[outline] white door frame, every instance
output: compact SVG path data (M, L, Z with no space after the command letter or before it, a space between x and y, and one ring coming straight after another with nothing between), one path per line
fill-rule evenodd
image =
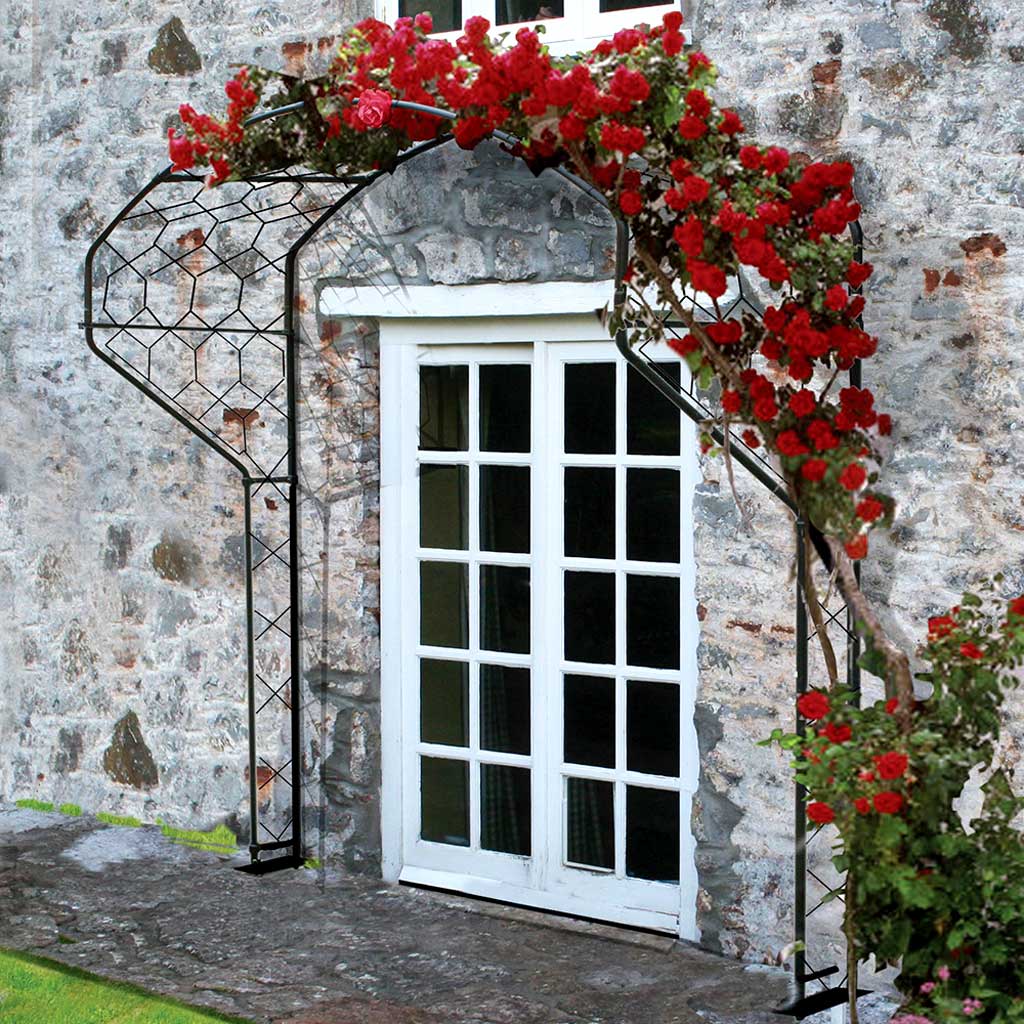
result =
M403 617L409 581L403 578L401 545L387 543L385 537L401 537L410 527L402 502L403 451L416 449L416 417L403 400L415 382L417 345L468 345L571 341L612 343L593 311L608 301L608 282L528 285L492 285L395 289L389 296L371 292L354 297L352 289L325 289L321 296L321 314L378 318L380 329L381 363L381 695L382 788L381 795L382 863L384 879L440 886L500 900L609 920L609 906L566 887L538 891L525 877L520 884L429 868L404 866L403 779ZM696 623L692 529L683 529L681 541L682 646L680 672L683 757L680 767L682 857L678 909L670 916L616 906L613 918L621 923L672 931L687 939L698 939L696 923L697 882L689 812L699 770L693 712L696 690ZM680 464L684 516L699 476L691 431L683 430ZM538 870L547 845L534 842L531 872ZM535 820L547 815L547 802L534 808ZM532 611L534 622L543 602L541 597ZM547 415L537 407L535 423ZM606 351L618 361L614 347ZM535 398L544 401L535 384Z

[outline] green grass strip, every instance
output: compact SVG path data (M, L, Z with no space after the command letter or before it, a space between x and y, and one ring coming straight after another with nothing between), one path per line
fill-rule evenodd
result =
M100 812L95 815L97 819L108 824L125 827L141 827L142 823L139 819L129 816L119 816L104 812Z
M191 1006L173 999L152 994L132 985L108 981L90 973L39 957L14 951L0 950L0 1016L5 1024L118 1024L253 1024L238 1017L227 1016Z
M65 803L60 805L58 809L61 814L68 816L81 816L83 812L81 807L79 805L72 803Z
M236 853L238 848L236 836L223 824L218 825L210 831L184 830L165 825L158 820L163 834L174 843L197 849L228 855Z
M22 799L16 801L17 808L35 810L45 812L52 812L55 806L50 802L46 802L33 799Z

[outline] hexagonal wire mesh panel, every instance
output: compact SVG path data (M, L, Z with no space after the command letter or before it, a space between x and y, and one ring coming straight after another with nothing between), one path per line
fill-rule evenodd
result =
M303 643L324 646L325 629L303 631L300 601L303 580L315 595L313 605L327 621L326 569L300 553L299 524L309 517L325 529L323 491L332 485L326 474L305 473L298 457L299 441L328 448L323 409L315 410L299 377L299 349L320 355L315 329L303 318L302 295L334 265L360 270L361 250L353 257L353 232L316 235L339 211L382 173L334 177L281 171L208 190L200 176L164 171L141 191L91 246L86 266L85 323L89 344L103 360L226 459L243 476L245 521L249 727L250 851L255 870L301 863L304 807L324 804L303 790L322 784L322 758L328 725L325 701L299 700ZM631 350L621 334L617 340L625 358L696 422L712 418L712 396L702 393L687 373L671 377L644 346ZM796 933L805 937L804 915L813 916L836 885L816 858L808 868L802 793L798 793L796 812ZM729 449L765 486L785 500L777 472L767 457L730 434ZM857 688L856 643L845 607L821 603L825 626L837 623L848 645L847 676ZM807 688L810 635L803 603L798 601L797 690ZM723 316L764 310L755 289L740 277ZM363 278L390 290L396 282L370 261L361 267ZM798 954L796 968L801 993L804 975L819 969L805 954ZM618 241L620 275L628 258L628 234L621 228ZM404 162L444 139L418 145L401 155ZM713 320L715 312L693 303L699 316ZM297 259L310 240L312 259ZM260 858L275 850L287 853L269 861ZM303 721L314 743L303 743Z

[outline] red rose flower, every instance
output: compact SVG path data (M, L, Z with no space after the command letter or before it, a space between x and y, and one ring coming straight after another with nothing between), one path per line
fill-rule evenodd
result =
M168 149L172 164L172 171L180 171L192 169L195 162L193 143L185 136L177 136L173 128L168 128Z
M763 164L766 174L772 175L779 174L789 166L789 154L785 149L776 146L768 149L764 155Z
M855 537L844 544L844 548L849 558L854 561L862 559L867 555L868 547L868 538L865 534L860 534Z
M378 128L389 120L392 103L392 97L384 91L371 89L364 92L360 95L355 112L357 121L366 128Z
M874 498L868 497L861 501L856 507L856 513L859 518L866 522L872 522L880 518L885 512L884 506L881 502Z
M433 32L433 21L431 15L426 12L418 13L414 18L414 25L418 28L425 34L429 34Z
M732 390L725 390L722 395L721 401L722 407L725 412L730 414L739 412L742 406L742 398L739 392Z
M714 300L726 293L727 285L725 273L717 266L690 258L686 268L690 275L693 286L697 291L705 293Z
M577 141L585 137L587 127L586 122L572 114L567 114L559 120L559 131L563 139L567 141Z
M772 398L761 398L756 401L753 406L753 411L756 418L765 421L771 421L778 413L778 407Z
M808 389L802 389L792 394L788 402L788 406L793 413L799 417L804 417L811 414L816 409L816 399L814 393Z
M946 615L928 618L928 630L930 639L935 639L943 637L949 634L956 627L956 622L951 616Z
M862 466L858 463L849 463L839 475L839 482L846 489L850 491L854 491L860 488L866 482L867 476L866 472Z
M682 185L682 193L687 202L692 203L699 203L706 199L710 191L710 183L701 177L694 175L690 175L683 180Z
M837 725L833 723L829 723L824 730L824 735L834 744L841 744L846 742L852 737L852 730L850 726L846 725Z
M869 770L863 770L858 775L858 780L865 782L874 782L876 779L875 773Z
M864 282L873 272L873 266L869 263L859 263L855 261L851 261L848 266L847 270L846 279L850 286L854 288L860 287Z
M693 258L699 258L703 252L704 242L703 228L700 220L692 215L684 224L678 225L673 229L673 238L687 256Z
M839 284L835 284L826 291L825 300L825 307L836 312L843 310L846 306L848 301L848 296L845 288Z
M962 656L974 660L980 659L984 656L984 652L972 642L966 642L960 645L960 652Z
M628 216L634 216L640 213L643 208L643 199L639 192L631 190L627 190L622 192L619 198L619 205L623 212Z
M870 802L866 797L861 797L854 800L853 804L857 812L862 815L869 813L871 806Z
M683 20L683 16L681 12L677 10L667 12L663 16L662 23L666 31L673 32L678 32L682 26Z
M703 90L694 88L688 91L685 101L687 107L691 113L701 118L706 118L711 110L711 104L706 94Z
M829 804L822 802L813 802L807 805L806 812L808 817L814 822L822 825L831 823L835 818L834 812Z
M797 711L805 718L812 721L818 720L826 716L832 708L828 696L820 691L814 690L801 695L797 702Z
M752 145L742 146L739 152L739 158L742 166L748 169L753 170L759 168L762 163L762 157L759 147Z
M1023 596L1012 599L1009 603L1009 614L1016 616L1024 616L1024 596Z
M690 140L696 140L700 138L707 132L708 128L706 123L703 119L692 114L688 114L681 119L678 126L678 129L683 138Z
M718 128L722 133L730 136L742 133L746 128L735 110L727 109L722 112L723 116Z
M887 414L879 414L877 421L877 426L879 434L883 436L891 435L892 423L891 417Z
M877 755L872 758L877 767L878 774L882 779L891 780L901 777L905 772L908 766L908 758L906 754L890 751L882 755Z
M823 479L828 467L827 461L816 458L809 458L801 465L801 474L803 478L811 482L817 482Z
M873 799L874 807L879 813L886 814L894 814L898 812L903 805L903 798L900 794L890 791L884 791L875 795Z
M758 449L761 445L761 440L754 430L748 429L743 431L742 438L743 442L751 449Z
M809 450L800 438L796 431L792 430L781 431L776 440L776 446L780 454L789 457L796 457L806 454Z
M892 698L886 701L885 708L886 713L891 715L895 713L899 706L899 698Z

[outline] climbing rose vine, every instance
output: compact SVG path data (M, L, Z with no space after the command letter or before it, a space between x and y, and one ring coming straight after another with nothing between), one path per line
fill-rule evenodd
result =
M719 442L729 465L732 444L764 449L778 470L792 505L820 533L816 547L866 639L867 667L885 679L888 700L859 711L840 687L809 570L803 582L829 665L828 685L801 697L798 710L805 732L772 737L795 754L794 770L811 794L806 811L812 824L838 828L842 842L835 862L847 875L844 918L855 990L857 958L902 959L908 1024L958 1020L1024 1021L1020 910L1000 907L999 891L1024 906L1024 851L1009 822L1021 807L1001 775L993 776L980 825L968 833L952 807L972 767L989 764L999 732L998 707L1024 654L1024 601L1005 618L985 618L973 596L934 626L927 651L936 697L917 705L908 655L889 639L859 587L852 563L867 556L871 531L891 524L894 503L877 482L892 423L867 388L844 386L847 370L874 355L878 342L862 328L862 288L873 268L856 260L847 227L860 216L849 162L818 162L746 139L742 117L714 101L716 70L705 54L685 49L681 16L673 11L657 27L625 29L584 55L555 58L532 28L495 39L485 18L472 17L455 43L432 37L430 16L361 22L345 36L326 75L304 81L244 67L226 84L227 109L220 118L181 106L182 132L169 131L169 153L176 172L208 167L210 186L297 164L332 175L387 171L411 145L450 134L466 150L492 136L534 169L564 167L599 191L630 233L632 257L608 324L632 343L667 342L720 407L701 435L705 450ZM740 274L755 278L769 297L763 317L735 313L728 301L728 281ZM400 101L448 110L453 119L395 105ZM297 105L287 116L250 120L251 115ZM714 315L697 321L694 298ZM667 332L665 311L686 329Z
M869 530L889 522L892 500L876 488L880 438L891 432L891 418L877 411L870 390L838 386L842 373L873 354L877 343L858 323L865 300L855 293L871 273L870 265L855 261L846 228L861 212L852 192L853 167L847 162L811 162L745 141L743 120L733 110L718 108L711 94L717 71L704 54L682 50L681 15L673 11L655 29L624 29L583 57L553 58L534 29L522 28L505 48L490 36L487 19L473 16L456 42L430 38L430 15L401 19L392 27L369 18L346 35L326 76L300 82L245 67L227 84L228 108L223 120L180 107L185 134L170 133L169 151L176 170L211 167L211 184L296 163L331 173L384 169L408 146L451 130L458 145L470 149L497 130L513 140L514 151L537 169L562 164L599 189L630 226L634 257L627 275L631 297L614 322L628 327L633 341L662 336L662 325L643 298L652 285L666 305L680 305L682 287L701 292L720 319L668 340L705 384L719 378L722 418L741 428L747 445L764 446L777 457L787 481L822 533L840 539L851 559L866 555ZM758 276L776 297L763 318L730 319L720 305L730 277L742 268ZM301 113L245 126L254 110L302 102ZM395 99L439 107L457 114L454 122L392 105Z

